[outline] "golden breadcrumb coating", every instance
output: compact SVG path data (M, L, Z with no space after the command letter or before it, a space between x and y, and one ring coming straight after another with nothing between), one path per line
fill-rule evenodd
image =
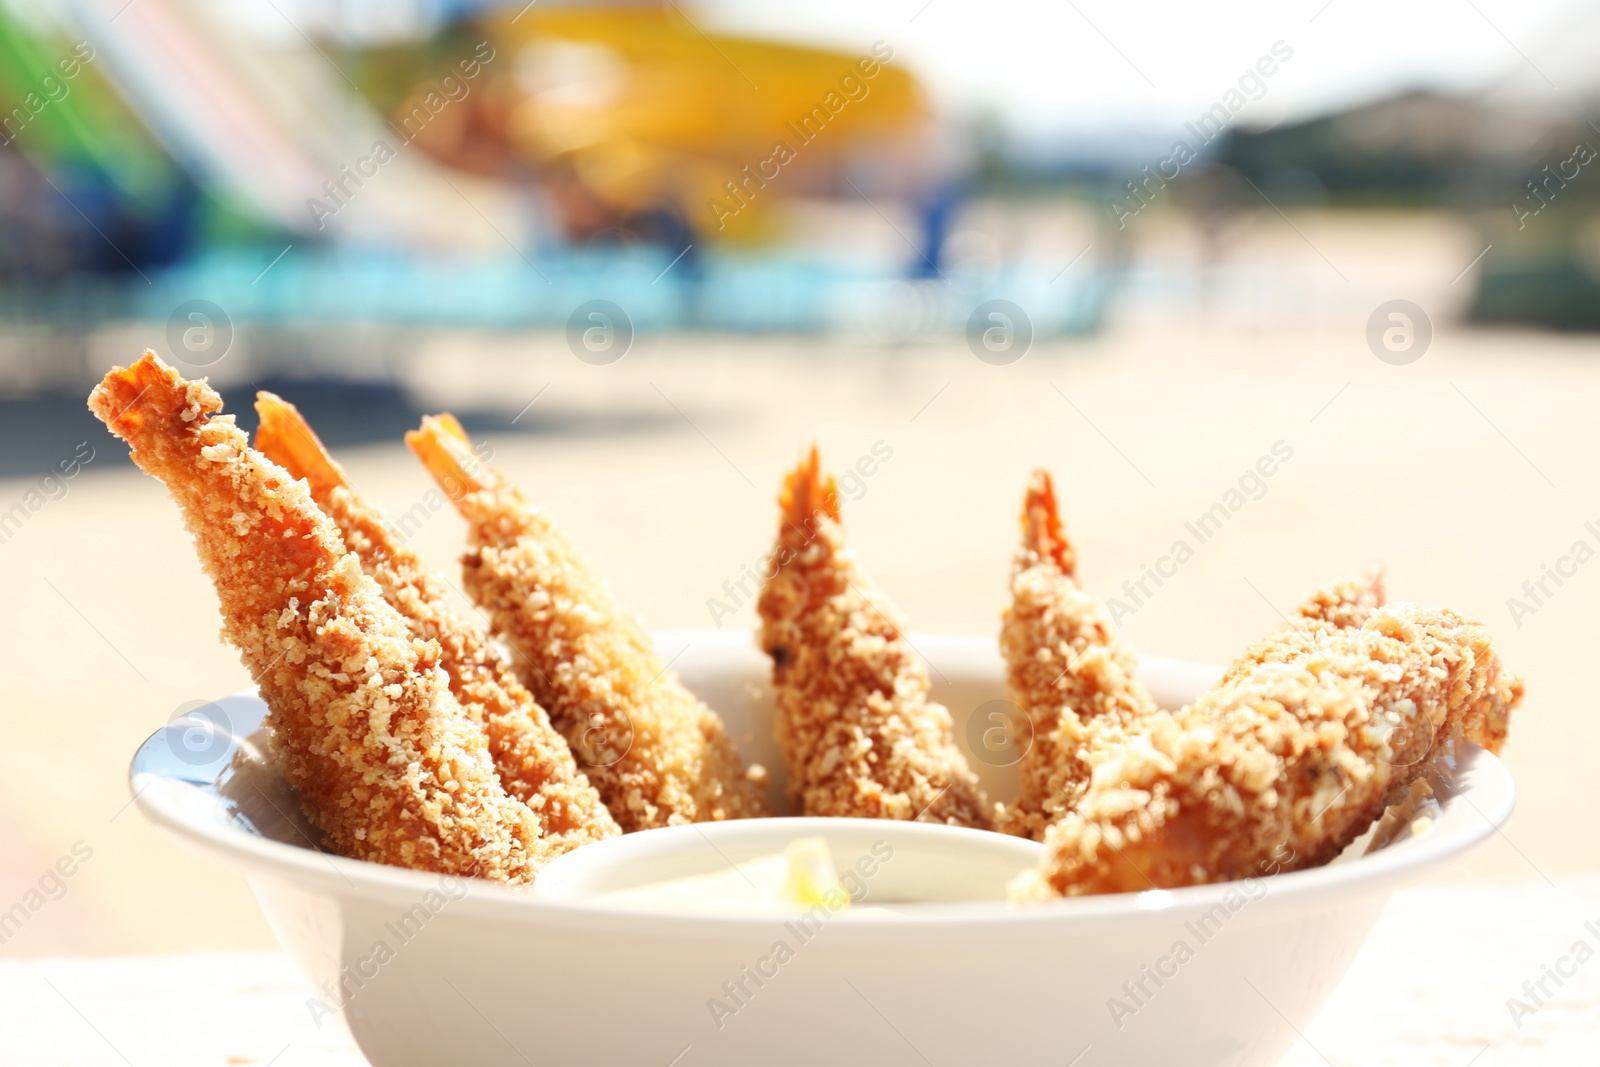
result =
M521 653L515 664L523 680L567 739L623 832L660 826L770 815L757 767L747 773L718 716L681 685L636 619L617 608L585 561L520 489L477 461L452 418L426 419L406 440L469 523L469 550L463 559L464 584L469 595L488 613L494 628Z
M1106 719L1089 724L1081 752L1091 768L1091 784L1072 811L1048 830L1044 863L1012 886L1018 899L1178 887L1316 866L1331 860L1380 816L1389 797L1402 793L1463 731L1465 717L1475 709L1493 708L1502 719L1521 700L1521 682L1501 665L1482 626L1453 612L1401 605L1373 610L1360 627L1314 629L1315 641L1304 642L1292 627L1283 653L1257 645L1254 664L1177 713L1160 712L1127 728Z
M954 740L952 719L946 708L929 700L929 674L905 637L899 611L862 574L853 552L845 545L833 478L822 479L816 448L787 478L779 501L781 510L773 576L765 581L759 601L762 648L773 658L777 740L786 757L790 798L802 814L929 821L987 829L987 801Z
M1076 582L1076 555L1063 530L1050 474L1038 469L1029 480L1022 513L1023 539L1013 565L1010 605L1003 618L1000 643L1007 666L1008 691L1032 731L1015 742L1028 745L1017 765L1020 790L1017 801L997 813L997 829L1040 840L1049 826L1072 808L1088 783L1089 767L1079 750L1084 722L1101 718L1124 726L1157 711L1155 703L1135 677L1135 658L1115 634L1099 600L1082 590Z
M1301 603L1286 623L1250 647L1228 667L1220 681L1228 682L1247 673L1263 662L1285 662L1311 649L1329 633L1342 629L1359 628L1385 603L1384 571L1380 567L1317 589Z
M452 697L435 642L417 639L345 547L336 528L314 503L307 486L253 450L230 416L214 417L223 403L204 381L188 382L149 351L131 369L114 368L91 394L89 408L132 447L135 463L167 485L180 507L221 602L224 637L237 647L269 708L275 755L285 777L332 848L349 857L442 873L529 883L536 870L538 828L528 808L503 791L483 734Z
M1346 629L1364 626L1368 618L1386 603L1385 576L1381 565L1349 579L1340 580L1315 591L1296 608L1296 618L1311 624L1319 623L1334 629Z
M1509 732L1510 713L1519 705L1525 693L1525 683L1520 676L1510 675L1506 684L1506 692L1487 692L1464 713L1462 723L1464 737L1497 756L1501 753Z
M376 581L387 601L402 614L415 637L437 641L441 650L440 664L461 707L484 728L500 779L509 793L529 806L539 823L541 852L547 859L588 843L614 836L621 832L590 782L577 767L566 740L550 724L546 714L516 677L507 657L480 628L450 604L445 583L400 538L379 509L367 503L350 488L344 473L294 406L271 393L260 392L256 406L261 418L255 448L296 477L305 478L318 505L338 525L347 547L356 554L365 572Z
M1329 633L1341 629L1361 627L1385 602L1384 572L1380 566L1353 578L1333 583L1312 593L1298 608L1288 623L1248 650L1229 667L1222 680L1226 682L1242 676L1262 662L1285 662L1312 648ZM1517 687L1512 701L1500 700L1495 694L1466 711L1462 720L1463 732L1468 739L1497 755L1502 749L1507 736L1509 710L1522 698L1521 680L1513 678L1512 684Z

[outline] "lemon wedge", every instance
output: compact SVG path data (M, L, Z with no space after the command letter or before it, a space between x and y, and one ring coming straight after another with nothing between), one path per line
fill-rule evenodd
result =
M608 902L632 908L700 913L757 912L804 912L821 903L832 913L849 906L850 896L841 883L825 838L818 836L793 840L784 851L729 863L725 869L702 874L639 885L605 894Z
M836 902L841 897L848 902L849 896L840 881L825 838L820 837L796 839L788 845L784 854L786 865L784 880L779 892L779 901L805 909L815 904Z

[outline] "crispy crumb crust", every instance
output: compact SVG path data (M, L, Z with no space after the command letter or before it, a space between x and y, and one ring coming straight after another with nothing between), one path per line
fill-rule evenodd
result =
M1076 582L1076 554L1064 532L1051 479L1047 471L1036 470L1029 479L1022 512L1023 540L1013 562L1010 605L1003 618L1000 640L1011 697L1031 727L1031 741L1018 763L1019 795L1016 802L997 811L997 829L1041 840L1049 826L1071 809L1088 784L1089 766L1079 751L1082 721L1102 719L1125 725L1156 712L1156 705L1135 677L1135 657L1116 636L1099 600L1082 590Z
M578 768L566 740L550 725L545 711L516 677L508 659L483 630L452 606L443 580L401 541L380 510L366 502L349 487L346 477L293 405L270 393L261 392L256 405L261 417L255 447L294 476L306 479L319 506L338 525L347 547L356 554L365 573L376 581L387 601L400 612L415 637L437 641L441 650L440 662L460 706L483 728L501 781L511 795L528 805L540 826L539 851L541 863L582 845L621 833L593 786Z
M1012 886L1018 899L1164 888L1245 878L1324 864L1379 817L1389 797L1410 786L1436 755L1462 735L1469 714L1489 710L1503 720L1522 698L1522 682L1503 667L1482 627L1452 611L1400 605L1372 610L1360 627L1288 627L1278 632L1284 648L1265 642L1251 650L1249 665L1178 713L1160 712L1129 727L1105 720L1085 724L1080 750L1091 769L1091 784L1074 809L1048 831L1044 863Z
M1355 577L1333 583L1314 592L1300 604L1287 624L1250 648L1229 667L1222 680L1226 683L1247 673L1257 665L1266 662L1286 662L1312 649L1330 633L1343 629L1361 628L1386 601L1384 570L1378 566ZM1466 710L1462 718L1462 731L1468 739L1497 755L1503 748L1508 732L1510 711L1522 699L1522 679L1510 675L1511 699L1500 699L1496 693Z
M114 368L91 394L89 408L132 447L135 463L168 486L180 507L221 602L224 637L236 646L268 706L277 762L330 847L346 856L404 867L513 882L532 881L538 829L528 808L502 790L484 736L451 695L435 642L416 639L343 544L337 529L317 507L306 486L253 450L230 416L217 416L222 400L202 381L187 382L149 351L131 369Z
M1334 582L1311 593L1284 624L1250 647L1230 664L1220 681L1224 683L1246 675L1258 665L1268 662L1287 662L1314 649L1326 636L1338 630L1360 628L1387 601L1382 567L1369 570L1355 577Z
M833 480L822 478L816 448L787 478L781 497L775 573L765 582L759 601L761 646L773 658L777 740L786 757L791 800L806 816L845 816L927 821L988 828L987 801L954 740L952 720L946 708L929 700L929 675L903 634L899 611L863 575L852 552L845 546Z
M769 815L758 767L747 773L718 716L689 692L664 662L636 618L617 608L586 562L521 490L478 462L447 420L429 418L406 439L469 524L469 550L463 558L464 586L502 635L521 653L514 663L522 679L566 738L623 832L669 825Z

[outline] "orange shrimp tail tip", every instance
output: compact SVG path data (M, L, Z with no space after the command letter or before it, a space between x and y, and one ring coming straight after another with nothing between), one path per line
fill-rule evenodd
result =
M823 476L820 465L820 456L817 447L813 444L807 458L786 476L783 490L779 498L780 507L788 517L803 521L820 510L836 522L840 521L839 503L835 479L831 475Z
M1076 556L1063 528L1051 477L1047 471L1041 469L1033 472L1029 479L1021 518L1024 549L1042 558L1051 559L1067 577L1076 577Z
M405 442L441 487L455 500L462 494L477 492L489 487L490 476L471 450L460 424L454 417L447 414L440 416L424 416L419 430L407 431Z
M342 470L329 454L307 422L294 406L271 392L259 391L255 405L261 421L255 437L255 448L289 472L292 477L306 479L315 497L321 499L330 489L348 484Z
M448 433L464 444L470 444L470 440L464 428L457 418L451 413L445 412L434 417L441 427Z
M222 409L221 399L201 381L189 383L152 351L148 351L130 367L113 367L89 395L88 408L112 431L138 449L142 432L151 420L161 421L180 414L185 422L194 423Z

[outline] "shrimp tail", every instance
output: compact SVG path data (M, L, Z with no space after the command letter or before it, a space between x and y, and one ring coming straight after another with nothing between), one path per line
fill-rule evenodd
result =
M329 454L313 430L294 405L267 391L258 391L255 405L260 421L255 440L255 448L295 477L307 480L315 498L323 498L332 488L349 485L344 472Z
M424 416L419 429L405 433L405 442L441 487L445 488L453 499L463 495L496 488L498 483L495 474L482 464L473 452L463 427L453 415L446 413L436 416Z
M786 476L779 498L779 505L788 521L802 523L820 512L836 522L840 521L839 501L835 479L831 474L824 476L821 471L819 449L813 444L810 449L808 457Z
M435 417L440 426L448 433L464 444L468 444L470 440L464 428L456 416L448 412L444 412Z
M1027 485L1021 520L1023 532L1023 550L1037 558L1051 560L1067 577L1076 579L1076 553L1064 531L1050 473L1038 468L1031 475Z

